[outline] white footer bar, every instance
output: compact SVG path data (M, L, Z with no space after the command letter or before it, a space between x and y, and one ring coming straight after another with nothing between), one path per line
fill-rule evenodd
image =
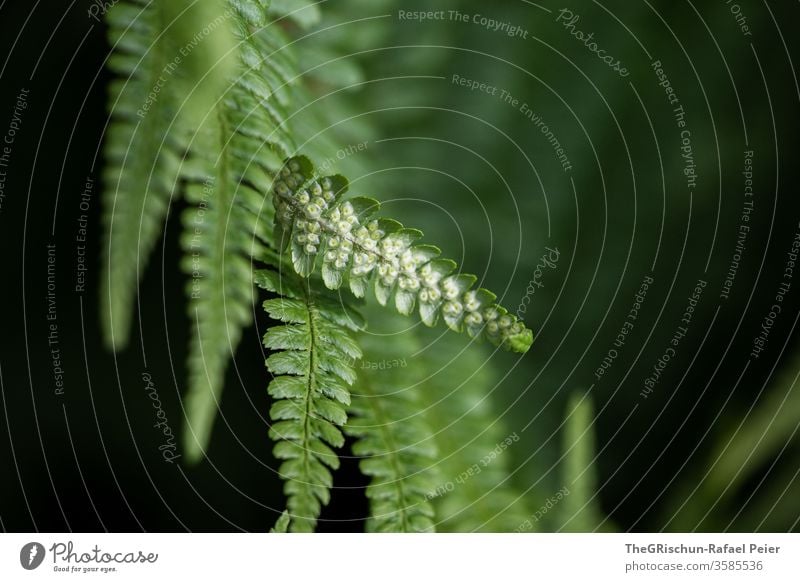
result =
M4 534L0 536L0 580L156 580L187 576L200 580L219 579L232 582L282 580L346 582L385 582L417 580L568 580L722 580L727 581L800 580L800 534L382 534Z

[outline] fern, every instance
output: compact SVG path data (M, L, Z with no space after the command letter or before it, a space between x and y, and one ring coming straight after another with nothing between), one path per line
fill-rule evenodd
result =
M493 456L493 449L509 435L488 405L486 393L495 380L483 350L474 345L466 348L452 336L436 338L436 348L427 348L425 342L431 339L419 328L408 330L399 315L384 315L386 327L360 338L365 354L351 407L351 419L344 431L357 439L352 451L363 459L360 464L362 472L372 478L366 492L371 504L367 531L513 531L529 516L521 494L512 487L508 466L509 452ZM375 319L381 313L371 305L366 308L367 320ZM481 470L466 479L461 474L477 463ZM492 457L485 465L480 461Z
M251 259L262 256L271 240L271 233L260 225L272 220L272 208L263 201L273 173L280 167L280 160L295 146L283 121L287 115L282 103L290 100L285 76L278 72L283 63L272 44L272 35L254 34L268 22L267 10L255 0L232 0L230 4L234 35L240 43L241 57L237 76L217 102L190 145L190 162L183 166L183 176L187 183L187 199L194 205L187 211L184 221L183 245L185 252L184 269L191 277L186 291L190 299L189 311L193 324L188 365L189 379L184 430L185 455L190 462L201 458L207 445L220 400L226 368L239 343L243 329L250 324L253 293Z
M563 477L570 493L560 502L563 507L558 507L556 513L563 518L561 527L563 531L586 532L597 530L604 521L597 500L596 492L595 449L595 439L593 430L594 414L593 407L588 395L574 394L568 404L565 422L564 453L564 464Z
M108 163L105 172L105 256L101 295L103 303L103 330L106 344L114 349L123 349L129 338L133 303L138 283L159 235L171 200L181 194L176 186L180 173L179 168L189 140L189 131L216 98L227 72L231 45L224 14L217 2L123 0L117 3L108 11L109 38L115 49L109 60L109 67L117 76L110 89L109 100L112 119L105 148Z
M291 519L288 511L284 511L279 517L274 526L270 529L270 533L287 533L291 522Z
M315 4L295 1L229 0L232 33L239 47L239 64L227 90L214 106L189 148L193 163L184 166L183 178L188 182L187 195L194 205L187 213L183 240L186 253L183 269L192 276L187 293L191 299L189 310L193 323L189 360L189 391L187 395L184 431L185 454L189 461L196 461L204 454L220 402L226 368L238 345L242 332L251 322L252 284L251 259L263 259L268 247L274 246L272 230L265 226L272 222L274 211L266 196L272 177L296 148L293 111L305 101L299 92L294 56L285 48L291 43L273 18L290 20L304 29L318 22L319 13Z
M352 452L361 457L360 466L362 473L372 478L366 492L370 502L370 517L366 530L377 532L434 532L434 510L430 500L437 481L435 461L437 453L433 432L424 416L419 382L424 379L420 366L402 367L398 366L382 370L363 365L351 407L352 418L346 428L346 433L357 439ZM384 336L366 335L361 342L364 347L366 361L376 362L386 354L393 354L395 363L399 362L398 355L414 353L419 345L413 333Z
M319 3L312 0L272 0L269 4L270 12L280 18L285 18L289 19L301 28L307 29L317 24L321 18L321 14L319 8Z
M163 2L148 2L144 0L126 0L114 5L108 12L109 39L115 49L107 64L118 78L111 83L108 100L112 119L107 133L104 206L104 255L101 293L103 333L107 345L118 350L126 345L130 331L132 309L138 283L149 255L159 236L178 176L181 152L185 145L185 136L168 129L175 124L178 108L174 93L165 89L153 100L150 96L157 86L173 56L169 35L163 34L168 21Z
M466 330L470 337L485 337L494 344L518 352L526 352L534 340L532 332L504 308L495 304L495 295L484 288L471 290L477 279L474 275L452 274L457 266L454 261L438 258L440 250L432 245L413 244L423 235L419 230L404 228L399 222L388 219L369 219L380 208L377 200L361 197L343 201L339 199L347 188L347 181L341 176L317 177L309 159L301 156L287 160L272 189L276 212L275 223L276 237L282 250L291 247L292 262L296 272L305 277L311 274L320 256L322 277L327 288L338 289L348 277L350 290L358 297L363 297L370 279L374 275L374 291L379 304L386 305L394 292L396 310L403 314L411 314L418 299L420 318L428 326L435 325L441 313L448 327L456 331Z
M285 490L292 531L312 531L323 505L328 504L332 482L331 470L339 467L339 458L330 447L341 447L345 441L340 429L347 421L346 407L350 404L349 386L357 379L350 362L360 358L362 352L346 330L359 330L357 315L351 311L346 311L333 299L311 289L307 282L292 281L274 271L264 270L257 273L256 280L259 286L280 296L264 301L264 307L271 318L286 323L269 329L263 337L264 347L277 351L268 357L266 365L274 377L267 390L275 400L269 414L274 423L270 430L270 437L278 442L274 450L275 457L283 460L280 470L281 479L286 480Z
M433 498L439 530L446 532L508 532L517 530L530 515L523 494L514 486L509 466L521 436L509 429L493 409L489 392L498 384L498 378L484 349L474 344L466 349L455 342L437 341L435 349L428 349L417 353L418 364L428 370L428 376L422 387L425 415L435 432L439 456L439 475Z
M410 314L418 304L421 318L430 327L441 317L451 328L521 353L532 345L532 332L496 303L493 293L474 288L476 277L457 273L455 262L439 258L438 248L415 243L422 233L385 218L371 219L379 204L370 198L340 199L348 184L341 176L317 177L308 157L294 155L305 130L315 136L321 117L295 121L307 98L286 31L314 26L320 17L316 4L305 0L209 0L205 2L122 0L109 12L110 35L116 45L110 68L119 76L111 88L112 121L106 146L106 256L103 282L104 336L113 349L123 348L128 337L137 285L173 200L184 194L189 207L183 216L183 270L189 277L187 292L192 327L185 401L184 454L191 461L203 458L219 404L226 368L252 318L255 285L274 295L263 303L269 318L282 322L265 332L263 345L272 352L265 363L273 377L267 390L272 398L270 434L288 502L273 531L312 531L329 496L345 429L355 438L362 471L373 479L368 489L372 510L368 528L374 531L433 531L436 519L430 491L440 477L433 466L438 442L423 411L426 395L417 385L398 390L410 381L426 386L428 373L363 374L352 406L349 388L357 379L353 366L362 351L352 334L364 327L359 315L336 293L345 280L357 298L371 285L381 306L393 299L399 313ZM321 85L341 86L341 76L356 80L360 72L342 61L335 69L313 69L303 76ZM300 50L304 63L323 61L336 51L322 45ZM377 358L394 344L357 336ZM194 43L197 31L210 22L220 35ZM190 40L195 51L176 68L174 58ZM334 142L326 135L311 145L310 152ZM166 74L168 84L154 99L152 93ZM415 333L397 341L416 343ZM322 281L312 275L319 261ZM254 272L256 262L269 268Z

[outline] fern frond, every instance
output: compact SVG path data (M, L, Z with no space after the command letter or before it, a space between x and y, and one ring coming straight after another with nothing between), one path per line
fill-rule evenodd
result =
M176 125L177 106L174 93L163 86L171 80L167 68L174 57L166 34L162 34L167 24L164 3L141 0L122 0L111 8L107 15L110 42L115 49L107 64L117 78L111 83L108 99L111 119L105 146L106 168L105 172L103 267L100 298L104 341L113 349L122 349L128 340L138 282L159 235L177 182L181 153L185 143Z
M182 268L192 277L187 285L188 307L192 325L188 363L188 391L185 397L184 452L188 461L195 461L202 457L208 442L220 398L226 368L239 343L243 329L251 323L251 306L254 297L250 256L259 250L251 232L257 219L239 199L252 195L248 187L235 184L239 174L231 167L230 148L225 146L218 165L209 169L217 171L202 182L190 182L186 189L187 199L194 204L184 215L185 230L182 241L185 252Z
M309 29L320 22L321 15L319 7L319 2L312 0L272 0L269 7L270 13L276 17L289 19L302 29Z
M187 128L194 126L200 112L215 100L228 69L231 40L222 3L212 2L122 0L108 11L109 37L115 49L108 64L118 78L112 83L109 98L112 119L105 148L108 163L105 175L105 257L102 276L103 328L106 344L115 349L123 348L128 340L133 304L139 280L161 230L172 197L180 194L176 187L188 138Z
M556 512L562 519L562 531L581 532L593 532L604 522L596 495L596 471L593 464L595 459L595 441L593 429L594 413L592 403L588 396L576 394L570 398L566 412L564 446L564 468L563 477L570 493L565 496Z
M395 307L402 314L411 314L418 300L420 317L426 325L434 326L441 314L447 325L455 331L465 331L472 337L484 337L496 345L518 352L526 352L533 342L533 334L518 318L494 302L496 295L485 289L471 289L478 279L473 275L455 273L457 266L452 260L438 258L440 250L432 245L414 244L422 235L420 231L403 227L399 222L384 218L369 219L380 208L377 200L360 197L340 201L348 182L341 176L317 177L308 158L300 156L288 160L273 184L273 199L275 207L275 231L282 250L291 247L292 262L296 272L305 277L310 275L321 257L323 282L329 289L339 289L347 276L351 292L362 298L372 278L376 298L381 305L386 305L394 294Z
M276 521L275 525L270 529L270 533L287 533L291 522L291 520L289 513L285 509Z
M437 516L437 527L443 532L515 532L530 516L524 496L513 484L510 461L521 437L514 431L510 431L493 408L491 393L498 381L492 362L487 360L486 350L477 344L466 348L444 338L434 348L419 352L414 363L429 371L429 375L421 390L424 397L425 415L435 432L439 455L440 479L435 488L433 501Z
M431 532L435 530L433 505L429 502L437 482L435 460L437 453L433 433L422 412L423 407L419 393L422 370L417 365L410 368L400 365L400 356L415 352L417 347L413 333L377 337L365 334L361 341L365 354L364 363L374 362L376 367L362 365L357 386L358 394L354 394L350 410L352 417L344 432L357 439L353 446L353 453L363 458L359 463L362 473L372 478L366 492L370 502L370 517L367 523L367 532ZM387 362L384 358L390 354L392 358L380 370L378 362Z
M350 404L349 386L355 381L356 375L351 363L361 357L361 351L347 331L360 329L355 314L333 300L309 288L309 281L294 281L272 270L263 270L256 273L256 282L262 288L280 296L264 301L264 308L271 317L286 324L270 328L263 337L264 346L275 351L265 362L274 377L267 390L275 400L269 414L274 422L270 430L270 437L277 442L274 449L275 456L283 461L279 471L286 483L284 489L291 521L291 530L296 532L313 531L322 507L328 503L333 480L330 470L338 468L339 460L334 449L343 446L344 437L340 429L347 421L346 407Z
M238 74L210 112L190 144L190 159L183 167L182 175L187 184L187 198L192 205L184 217L184 271L191 276L187 289L189 312L193 325L188 362L189 386L185 401L184 443L186 460L193 462L202 458L209 440L221 397L226 369L239 343L243 329L250 324L253 295L252 259L263 256L272 240L273 208L265 201L272 175L280 168L282 159L295 147L286 122L288 115L280 102L289 98L285 81L279 71L281 61L262 29L268 22L266 4L256 0L229 0L231 25L241 49Z

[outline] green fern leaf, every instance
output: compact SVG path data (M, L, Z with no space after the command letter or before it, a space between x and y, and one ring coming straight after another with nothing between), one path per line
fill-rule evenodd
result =
M105 244L101 294L104 338L109 348L122 349L128 341L133 303L142 273L160 232L173 196L180 196L177 187L181 162L188 140L188 128L193 127L216 97L228 72L232 42L222 2L211 2L122 0L108 11L109 37L115 49L108 64L117 77L111 86L109 101L112 119L105 148L108 164L105 173Z
M106 236L102 299L104 335L109 346L119 349L127 342L138 280L160 233L171 200L185 192L190 206L184 217L182 269L191 276L187 290L192 323L184 429L185 460L192 462L203 457L220 401L226 368L251 317L253 294L251 259L256 258L279 265L271 227L274 206L266 202L273 176L296 148L293 136L298 134L290 120L302 105L296 65L285 30L273 19L287 17L303 27L314 25L320 15L315 4L307 2L272 2L265 0L219 0L200 3L122 0L109 11L108 22L115 48L109 63L119 79L112 84L110 99L113 120L106 146L109 168L105 176Z
M435 432L439 454L440 477L434 488L433 501L439 522L439 530L447 532L516 532L531 515L524 496L514 485L510 469L511 461L521 437L514 431L509 430L492 406L491 391L497 386L499 379L484 349L476 344L465 349L455 341L437 341L437 349L418 351L414 365L430 371L421 389L426 417Z
M271 530L270 528L270 533L287 533L291 523L290 516L288 511L284 511L280 516Z
M349 386L356 379L351 362L362 355L348 334L340 316L332 314L330 299L325 299L324 294L286 276L270 270L257 271L255 280L260 287L280 296L263 304L270 316L286 323L269 329L263 337L264 346L273 351L266 361L267 367L274 377L268 388L269 395L275 400L269 413L273 422L269 437L278 442L274 449L275 456L283 461L278 472L286 482L284 490L288 498L287 506L291 519L290 530L298 532L313 531L322 507L328 503L333 480L330 471L339 467L339 458L333 449L343 446L344 438L340 429L347 421L346 406L350 403ZM339 338L345 338L346 349L338 342ZM353 322L348 328L355 331L359 327Z
M312 0L273 0L270 4L270 13L279 18L288 18L301 28L306 29L310 28L317 24L320 20L321 15L319 7L319 2Z
M597 530L604 522L596 494L595 441L593 429L594 415L593 407L589 397L576 394L571 397L566 414L564 446L564 480L570 493L563 498L556 514L562 518L562 530L576 532L588 532Z
M378 302L385 306L393 296L396 310L404 314L412 313L418 301L420 315L425 325L434 326L440 315L453 331L465 331L472 337L484 337L496 345L518 352L528 351L534 336L514 315L495 303L495 295L484 289L471 289L477 280L475 276L456 273L455 262L438 258L439 248L414 243L423 235L419 230L405 228L394 220L370 218L379 208L378 201L366 198L340 199L347 189L347 181L341 176L317 177L308 157L289 158L274 182L272 191L275 208L275 231L281 249L290 248L293 267L302 277L308 277L320 261L324 284L331 289L339 289L347 278L352 292L359 297L363 296L371 279Z
M366 491L370 502L370 517L366 530L376 532L431 532L435 530L434 509L430 501L436 480L436 447L433 433L421 412L422 404L417 384L422 378L417 367L410 370L399 365L399 360L394 360L398 365L383 369L362 368L350 412L353 417L345 428L347 434L358 439L353 446L353 453L363 458L360 464L361 471L372 479ZM367 360L375 362L384 355L413 352L414 334L404 334L375 337L366 335L362 340Z
M237 348L244 328L250 324L253 298L252 258L263 258L273 241L269 226L273 218L272 206L263 202L273 174L280 168L281 160L294 145L283 121L286 115L276 96L285 94L284 82L276 72L276 61L258 28L269 21L265 4L256 0L231 0L229 12L233 33L242 48L237 72L226 92L215 104L189 146L190 158L183 168L188 201L193 204L184 217L184 271L191 276L187 289L189 312L193 325L188 363L189 387L185 400L184 446L186 461L193 462L203 458L220 402L226 369Z
M181 151L185 145L176 121L178 109L174 93L161 87L172 80L166 71L174 56L167 35L162 33L167 24L164 3L139 0L122 0L108 11L109 40L115 48L108 65L117 78L112 82L108 99L111 117L105 148L107 165L105 170L103 268L100 297L104 341L112 349L121 349L128 343L133 307L139 280L160 233L178 178Z

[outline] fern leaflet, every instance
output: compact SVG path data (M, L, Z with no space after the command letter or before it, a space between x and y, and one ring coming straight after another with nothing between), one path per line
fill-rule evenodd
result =
M288 511L284 511L279 517L276 522L274 526L270 529L270 533L287 533L291 522L291 519Z
M327 288L339 289L347 276L351 291L358 297L363 297L370 279L374 275L374 293L380 305L387 305L393 293L396 309L403 314L410 314L419 299L419 313L425 325L434 326L441 312L447 325L455 331L466 330L470 337L485 337L494 344L518 352L526 352L534 340L532 331L504 308L495 304L496 295L485 289L471 289L477 279L474 275L452 274L458 265L451 260L437 258L441 251L432 245L414 244L422 235L420 231L403 227L399 222L385 218L369 219L380 207L376 200L362 197L340 200L348 185L342 176L317 177L308 158L300 156L288 160L273 184L273 199L275 207L275 233L281 249L291 248L292 263L296 272L305 277L311 274L320 256L322 277Z
M175 124L178 109L172 92L165 90L153 99L154 88L159 87L172 58L168 35L162 34L167 24L166 10L162 2L147 2L143 0L123 0L108 11L109 39L115 49L108 62L110 69L118 76L110 85L108 102L112 119L107 133L104 205L104 251L101 299L103 333L106 344L113 349L124 348L129 337L133 306L138 284L149 255L158 239L177 179L181 152L185 144Z
M530 515L523 495L514 486L510 470L510 461L520 436L506 428L505 424L493 409L489 392L497 385L498 379L484 349L475 344L466 349L451 341L436 343L437 349L424 350L418 357L430 373L423 387L425 414L436 434L442 479L436 484L434 502L441 532L514 532Z
M564 482L568 484L569 493L561 502L564 506L556 513L563 518L563 531L582 532L590 532L600 528L604 520L597 500L595 460L594 411L589 395L574 394L569 401L565 423L564 454Z
M286 324L270 328L263 337L264 347L276 351L267 358L267 367L274 377L267 390L275 400L269 414L274 422L270 430L270 437L277 442L274 449L275 458L283 460L279 473L286 482L284 490L288 498L287 505L291 520L291 531L301 532L313 530L322 507L328 503L332 484L331 470L339 467L338 456L331 447L341 447L345 440L340 428L347 422L346 408L350 403L349 387L357 378L350 362L361 357L361 350L346 330L359 330L358 316L322 293L312 290L306 281L294 281L271 270L263 270L256 273L256 281L259 286L280 296L264 301L264 308L271 317Z
M279 101L288 99L282 78L273 73L278 57L267 59L274 52L261 35L253 33L268 22L267 10L257 0L230 0L233 35L239 42L241 56L237 75L209 113L190 144L190 159L182 168L188 200L193 204L184 217L184 271L192 276L186 292L190 298L189 311L193 325L188 363L189 385L185 407L184 439L186 460L195 461L204 455L219 404L227 366L239 343L243 329L250 324L253 293L251 258L263 255L272 235L265 226L272 220L272 208L263 202L274 172L280 167L280 161L294 145L280 121L287 115Z
M421 411L422 405L417 384L422 378L420 369L395 366L385 370L373 370L369 367L363 367L351 407L352 418L345 429L346 433L358 439L353 446L353 453L364 458L359 462L362 473L372 478L366 494L370 500L370 517L366 530L376 532L434 532L434 510L430 500L435 483L437 449L432 431ZM376 363L385 354L413 353L416 347L414 335L410 333L380 336L364 334L361 341L368 359Z

